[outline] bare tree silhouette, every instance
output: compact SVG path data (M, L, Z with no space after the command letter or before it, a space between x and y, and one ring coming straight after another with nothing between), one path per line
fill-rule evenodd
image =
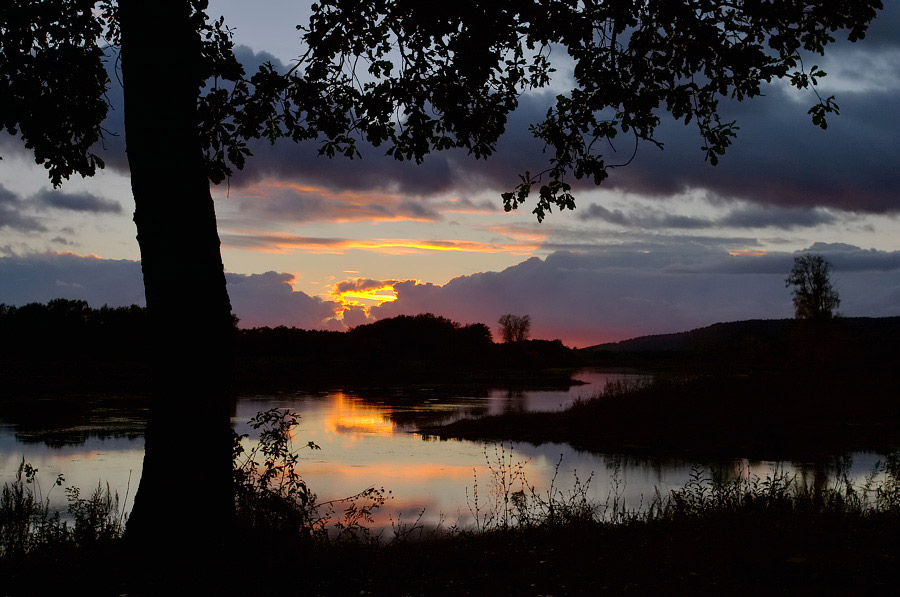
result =
M527 340L529 336L531 322L529 314L521 316L510 314L505 314L499 318L498 322L500 326L500 334L504 342L517 342Z

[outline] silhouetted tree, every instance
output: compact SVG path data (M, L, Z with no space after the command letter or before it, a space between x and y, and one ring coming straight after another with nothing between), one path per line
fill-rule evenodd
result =
M831 282L831 265L822 255L814 254L805 254L795 257L791 272L785 281L786 287L793 286L792 294L796 318L801 319L829 319L835 317L835 310L840 306L840 299Z
M228 394L232 325L209 181L219 182L244 163L249 138L318 139L322 155L358 156L357 138L386 145L389 156L420 161L431 151L459 147L481 158L492 154L522 91L550 84L550 45L566 50L575 61L573 90L558 94L556 104L533 131L552 151L548 170L525 175L515 191L502 195L507 211L523 203L534 185L540 185L535 213L540 220L551 207L574 208L568 174L602 183L610 166L597 151L619 132L659 145L653 134L665 110L675 119L697 122L707 158L714 164L735 136L736 124L720 120L718 98L759 96L761 83L785 77L798 89L814 84L822 71L802 68L799 51L821 53L836 29L848 29L850 41L862 38L881 1L785 0L778 2L478 2L427 3L410 0L324 0L313 5L312 20L302 36L309 50L289 73L280 73L267 63L249 78L235 59L230 35L221 20L209 21L204 0L7 0L0 4L0 129L21 137L56 185L76 172L87 177L104 164L93 149L101 135L107 79L99 38L121 49L126 141L154 359L154 398L142 477L129 524L129 536L189 551L192 545L220 546L233 512ZM173 465L187 461L202 473L203 509L189 508L166 492ZM811 108L814 123L825 127L824 115L837 109L831 97ZM361 79L351 65L365 65L367 78Z
M201 100L200 89L210 77L239 69L221 25L207 22L204 0L113 1L73 0L7 0L0 4L0 126L23 139L38 163L44 164L54 185L76 173L87 176L104 163L95 153L107 107L104 98L108 82L100 39L120 47L127 149L149 320L149 342L153 373L153 401L146 438L144 466L128 526L128 538L151 554L177 561L189 554L214 557L224 552L233 511L229 390L232 322L208 177L213 170L203 148L218 144L205 131L209 100ZM203 508L190 508L171 492L172 473L196 478L202 493ZM189 461L192 473L177 473Z
M500 334L504 342L517 342L527 340L529 336L531 323L529 315L518 316L511 314L505 314L499 318Z

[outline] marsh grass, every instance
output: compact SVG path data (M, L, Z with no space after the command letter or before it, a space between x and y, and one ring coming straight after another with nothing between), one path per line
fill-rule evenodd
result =
M90 547L120 539L123 534L127 516L117 492L112 492L108 484L104 487L100 484L86 497L82 497L79 488L66 488L68 520L63 518L60 512L50 509L50 494L55 488L63 486L65 479L60 474L45 496L37 479L38 469L22 460L14 481L5 483L0 491L0 558L16 559L31 553L67 547Z
M529 482L525 473L527 461L516 460L511 449L500 444L490 453L484 449L488 480L479 484L478 474L473 471L473 486L466 491L466 503L474 523L471 528L449 527L450 533L478 533L548 527L609 526L711 520L733 517L816 517L826 519L860 520L872 517L892 517L900 520L900 450L889 454L870 471L862 483L854 483L849 476L850 459L840 462L837 471L826 480L818 478L810 482L800 475L786 472L779 466L762 478L745 468L727 477L695 466L685 486L664 493L659 490L630 509L625 503L618 465L614 465L605 502L594 502L589 495L594 473L583 479L573 470L574 480L569 488L560 488L558 482L562 461L560 456L548 487L541 492Z
M487 488L482 488L480 498L477 471L473 471L473 483L471 492L466 488L466 504L474 522L474 532L479 533L518 528L577 523L595 519L598 506L590 502L589 495L593 472L583 481L575 471L572 488L562 489L557 485L562 459L558 461L548 487L545 491L538 491L534 485L528 482L525 470L527 462L514 459L512 450L502 445L494 447L493 456L489 455L486 447L484 452L488 476ZM457 527L451 530L457 532L461 529Z

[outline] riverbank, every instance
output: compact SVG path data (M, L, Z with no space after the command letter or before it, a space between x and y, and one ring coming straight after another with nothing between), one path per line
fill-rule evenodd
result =
M651 383L617 383L561 412L506 413L424 428L423 433L437 438L494 441L522 441L538 444L547 442L568 443L577 449L600 453L699 459L727 456L763 460L794 460L863 450L889 452L900 440L900 382L892 371L871 372L861 377L819 371L787 374L723 375L673 378L660 377Z

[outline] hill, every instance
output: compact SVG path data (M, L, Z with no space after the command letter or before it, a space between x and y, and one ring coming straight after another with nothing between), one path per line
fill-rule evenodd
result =
M652 335L611 343L601 344L579 350L579 354L597 364L613 363L654 366L689 366L696 364L714 368L781 369L806 365L825 366L838 365L841 369L895 366L898 361L897 340L900 336L900 317L868 318L847 317L824 321L788 319L772 320L752 320L720 323L679 333Z

